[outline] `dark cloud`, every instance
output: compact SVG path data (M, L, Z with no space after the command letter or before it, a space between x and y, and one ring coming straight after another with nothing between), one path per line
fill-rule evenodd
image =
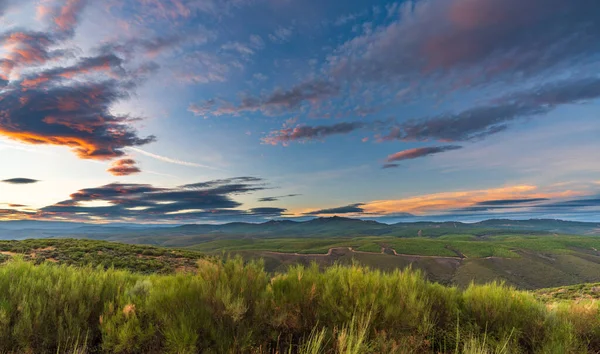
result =
M250 177L233 178L204 182L173 188L162 188L141 184L125 184L115 183L96 188L84 189L72 194L68 200L44 208L39 211L45 218L64 217L71 219L90 220L124 220L141 221L145 220L162 221L185 221L207 219L227 220L236 219L259 220L263 218L281 216L285 209L268 207L245 210L238 209L243 205L231 198L235 195L267 189L262 179ZM87 206L89 202L102 202L106 206Z
M33 88L44 84L55 85L62 80L67 80L79 75L88 74L92 74L96 72L105 72L117 75L123 75L126 73L122 67L123 60L114 54L108 54L99 56L82 58L74 65L66 67L57 67L34 74L28 75L18 83L25 88Z
M39 182L38 180L27 178L14 178L10 179L3 180L0 182L11 184L33 184Z
M566 201L557 202L541 205L541 207L551 209L559 209L566 208L568 209L577 208L600 207L600 198L588 198L586 199L578 199Z
M266 114L289 111L298 108L306 101L316 101L331 97L339 93L340 89L338 85L329 81L318 80L302 83L287 90L277 89L270 94L262 97L247 96L242 99L240 104L235 105L225 101L214 100L209 100L205 101L200 104L192 104L188 109L196 115L206 117L211 115L215 116L228 115L236 115L243 112L251 112L260 111Z
M513 199L497 200L493 200L485 201L477 203L477 205L486 206L503 206L518 205L532 203L547 201L550 199L544 198L530 198L528 199Z
M475 1L453 0L427 0L416 2L405 2L393 16L396 20L387 25L368 32L347 42L339 48L331 60L331 72L342 80L389 81L409 81L424 74L431 76L458 76L463 84L472 85L488 81L498 81L518 73L521 77L539 74L547 70L585 59L592 60L589 56L600 52L600 3L592 0L528 0L483 0Z
M431 147L417 148L405 150L396 153L388 156L387 162L401 161L406 160L415 159L431 155L449 151L457 150L462 148L462 146L450 145L446 146L441 146Z
M384 164L382 167L382 169L391 169L400 167L400 165L399 164L389 163L388 164Z
M564 72L580 64L596 63L600 48L600 2L592 0L480 0L476 1L454 0L424 0L416 2L408 1L390 11L391 22L363 33L342 44L328 56L328 63L318 77L327 77L328 81L315 79L297 84L285 91L277 90L265 97L248 97L239 104L210 100L189 109L199 115L234 115L244 111L283 112L301 107L303 103L315 102L331 98L342 92L341 87L385 83L390 90L417 86L416 91L430 85L439 90L450 90L459 87L474 87L484 84L504 82L523 82L529 79L548 77L551 72ZM272 102L271 98L277 96L282 99Z
M10 217L19 217L17 218L24 217L32 217L30 216L37 214L34 212L28 212L11 209L0 209L0 217Z
M37 88L24 90L18 88L8 89L0 92L0 99L3 104L3 109L0 113L0 134L24 143L69 146L81 159L111 159L125 155L123 148L148 144L156 139L152 136L144 138L139 137L129 124L133 119L125 115L117 115L111 112L110 108L112 104L127 97L127 94L118 82L112 81L76 83L68 86L55 86L42 89Z
M466 207L452 210L452 212L463 213L479 213L488 212L499 211L503 209L512 209L515 207L513 206L474 206L470 207Z
M280 130L271 132L268 136L263 138L262 141L267 144L276 145L280 144L287 145L293 141L306 141L325 138L332 135L347 134L366 126L366 124L362 122L345 122L332 125L311 126L299 125L293 128L284 128Z
M250 209L250 213L252 214L266 216L281 216L285 211L286 213L287 209L271 207L265 207L263 208L254 208Z
M0 99L2 106L0 113L0 135L25 144L68 146L78 157L86 159L109 160L124 156L124 148L147 144L154 141L155 137L140 137L131 123L139 118L124 114L115 114L112 109L115 104L127 99L133 91L155 68L151 63L130 59L126 60L115 53L106 51L96 56L80 57L81 50L73 47L69 40L73 38L75 29L89 0L67 0L59 4L55 2L44 2L37 5L38 15L50 22L51 26L45 32L39 32L14 29L0 34L0 43L6 49L0 58ZM163 44L148 42L148 50L156 50ZM59 60L61 64L67 62L68 66L58 66Z
M600 77L564 80L547 84L524 91L511 94L500 98L486 105L469 109L458 113L450 113L422 120L415 120L397 124L391 129L390 133L379 138L379 141L396 140L410 141L414 140L423 141L431 140L452 141L462 141L477 140L506 130L511 122L532 116L545 114L564 104L580 104L600 97Z
M264 197L257 200L260 202L274 202L284 198L295 197L300 195L298 194L287 194L289 195L276 196L268 197Z
M597 210L600 206L600 198L589 196L584 198L562 201L557 201L546 198L513 199L484 201L478 203L473 206L452 210L456 212L483 213L488 212L505 212L509 209L518 209L525 210L529 213L546 214L572 212L576 213Z
M126 176L139 173L142 171L136 166L136 161L129 159L121 159L113 162L111 166L107 171L108 172L115 176Z
M306 213L303 215L323 215L342 214L359 213L363 213L364 209L360 207L364 205L363 203L356 203L358 204L353 204L341 207L326 209L318 210Z
M187 190L203 190L210 189L221 194L241 194L256 191L267 189L265 181L261 178L244 176L246 177L237 177L225 179L221 179L205 182L184 185L179 188Z

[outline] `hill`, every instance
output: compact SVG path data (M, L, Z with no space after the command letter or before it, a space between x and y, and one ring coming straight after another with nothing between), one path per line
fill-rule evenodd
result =
M491 235L512 231L530 234L561 234L600 235L600 223L586 223L557 220L490 220L471 224L456 222L421 222L386 224L368 220L362 220L338 217L330 218L317 218L307 221L294 221L288 220L270 221L262 224L244 223L232 223L219 225L197 224L176 226L162 225L115 224L103 225L72 223L19 221L15 222L0 222L0 239L17 239L60 237L77 238L89 238L143 244L174 246L187 246L211 240L250 237L273 238L305 238L379 236L408 237L428 236L435 237L451 234L467 234L476 236Z
M46 262L68 265L100 267L106 269L110 267L149 274L157 273L164 274L173 273L179 271L195 271L198 260L204 257L201 253L188 250L178 250L154 247L115 243L91 240L57 239L32 239L21 241L0 241L0 263L15 257L19 257L40 264Z

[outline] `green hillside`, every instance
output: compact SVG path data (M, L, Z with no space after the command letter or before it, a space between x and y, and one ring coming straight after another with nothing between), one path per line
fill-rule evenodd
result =
M264 259L268 271L283 271L292 264L308 265L313 262L326 266L338 263L349 265L355 262L384 270L391 270L410 266L423 271L429 279L447 285L466 287L473 281L479 284L500 280L522 289L537 289L600 281L600 238L593 236L503 234L492 236L477 236L466 234L449 234L444 236L407 238L392 237L322 238L293 238L275 239L251 238L218 240L201 243L188 248L211 254L220 254L224 251L240 255L247 259Z
M103 241L67 239L32 239L20 241L0 241L0 263L16 256L20 256L37 264L47 262L67 265L101 267L105 269L111 267L143 273L172 273L178 271L193 271L196 267L197 260L205 256L201 253L188 250L169 249L156 247L107 242Z

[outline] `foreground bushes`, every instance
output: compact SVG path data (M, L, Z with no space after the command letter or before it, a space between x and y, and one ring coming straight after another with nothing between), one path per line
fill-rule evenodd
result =
M271 279L259 262L245 264L239 258L216 264L201 259L198 274L158 275L147 276L109 269L77 268L47 264L36 265L20 260L10 261L0 267L0 352L54 353L59 352L170 353L460 353L569 353L596 352L600 350L600 327L599 308L596 303L568 303L546 306L529 294L496 284L470 287L463 291L427 282L417 271L383 273L358 266L348 267L335 266L322 271L315 266L310 268L296 267Z

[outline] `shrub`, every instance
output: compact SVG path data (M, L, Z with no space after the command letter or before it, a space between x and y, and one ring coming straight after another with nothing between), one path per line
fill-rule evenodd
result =
M199 260L197 274L145 275L103 268L59 266L47 262L37 265L17 258L0 265L0 352L80 352L141 353L354 353L519 353L567 353L596 352L600 350L600 327L599 308L596 302L573 302L546 306L529 294L497 283L480 286L472 285L464 291L427 282L420 272L409 270L385 273L356 265L345 267L337 265L325 269L297 266L273 277L265 272L262 262L245 263L239 258L217 261Z

